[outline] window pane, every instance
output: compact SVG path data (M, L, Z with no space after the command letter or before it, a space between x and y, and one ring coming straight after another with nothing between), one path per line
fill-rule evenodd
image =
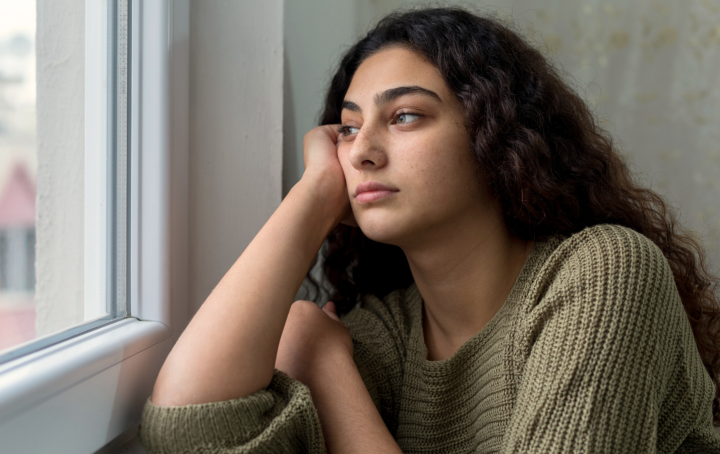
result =
M37 161L36 142L35 79L35 2L16 2L1 0L0 7L3 13L0 17L0 350L33 339L35 335L35 308L34 304L35 282L34 263Z
M0 175L0 362L10 359L125 316L126 258L127 117L128 31L128 0L87 1L83 0L0 0Z

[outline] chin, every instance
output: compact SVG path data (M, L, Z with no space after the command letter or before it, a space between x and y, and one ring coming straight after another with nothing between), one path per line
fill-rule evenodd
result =
M359 227L365 236L374 241L387 244L398 245L402 243L402 239L407 237L407 232L403 223L388 216L378 216L373 213L372 217L369 213L364 213L364 217L356 218Z

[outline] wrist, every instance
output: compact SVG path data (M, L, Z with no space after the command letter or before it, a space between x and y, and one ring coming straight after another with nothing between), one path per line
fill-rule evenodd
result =
M328 231L332 230L342 219L344 214L345 205L349 204L347 193L344 180L339 181L336 176L305 172L299 182L291 189L290 193L295 193L306 203L308 203L315 208L317 213L332 224Z
M339 348L329 348L320 355L318 355L315 364L312 365L314 372L308 385L313 392L321 390L329 391L333 387L328 382L328 377L333 377L333 382L337 384L349 380L360 377L359 372L352 356L345 348L337 346Z
M314 372L306 383L311 392L317 410L322 423L327 423L328 419L346 406L349 402L345 401L348 397L347 393L348 389L356 389L365 387L358 369L352 358L339 352L326 355L324 359L313 366Z
M347 452L402 453L385 424L369 393L353 359L347 352L343 353L338 352L323 364L325 369L318 370L318 381L309 385L313 401L318 413L326 443L329 452L343 453Z

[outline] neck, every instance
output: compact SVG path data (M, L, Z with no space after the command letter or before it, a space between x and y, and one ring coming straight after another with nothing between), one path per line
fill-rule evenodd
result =
M467 219L452 223L447 229L436 230L431 238L426 238L412 246L403 248L416 284L423 299L423 327L429 360L438 360L451 356L462 344L480 331L492 318L502 306L507 298L533 244L512 236L507 229L501 216L487 216L487 212L482 216L471 216Z

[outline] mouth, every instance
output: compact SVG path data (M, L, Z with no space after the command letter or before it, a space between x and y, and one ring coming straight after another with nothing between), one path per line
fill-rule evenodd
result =
M357 202L362 203L367 203L376 201L390 196L399 191L398 189L392 187L375 181L359 183L355 190L354 196Z
M356 197L356 201L360 203L367 203L377 201L392 195L398 191L368 191L360 194Z

